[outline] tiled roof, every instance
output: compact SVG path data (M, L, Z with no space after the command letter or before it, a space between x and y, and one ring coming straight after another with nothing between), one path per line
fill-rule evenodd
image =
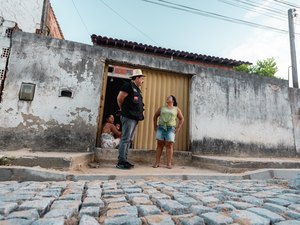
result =
M169 49L158 47L130 41L110 38L93 34L91 38L94 45L112 47L139 52L157 55L167 57L172 57L183 60L190 61L200 62L214 64L226 66L237 66L243 64L253 64L248 62L233 60L234 59L222 58L199 54L192 53L188 52Z

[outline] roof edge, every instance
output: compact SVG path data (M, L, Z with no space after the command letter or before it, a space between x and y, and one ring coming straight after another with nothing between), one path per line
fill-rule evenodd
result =
M187 61L191 61L209 63L221 65L232 66L230 67L237 66L244 64L250 65L253 63L248 62L235 60L226 58L216 57L207 55L192 53L186 51L182 51L170 49L139 43L125 40L110 38L94 34L91 37L92 43L95 45L101 46L114 47L133 51L137 52L141 52L151 54L160 55L166 57L175 57L175 58Z

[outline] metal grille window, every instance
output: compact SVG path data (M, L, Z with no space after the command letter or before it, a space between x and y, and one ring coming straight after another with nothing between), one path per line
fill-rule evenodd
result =
M0 69L0 80L4 80L5 70Z
M8 58L10 50L9 48L2 48L2 51L1 58Z
M13 30L14 29L9 28L7 29L6 30L6 37L10 38L12 36Z

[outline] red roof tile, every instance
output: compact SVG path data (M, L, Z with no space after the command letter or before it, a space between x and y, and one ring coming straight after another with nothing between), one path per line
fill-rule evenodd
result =
M237 66L243 64L251 64L253 63L243 61L239 61L231 59L226 58L222 58L211 56L193 53L182 51L175 50L154 46L144 44L125 40L115 39L93 34L91 38L94 45L110 47L114 47L118 48L132 51L145 53L157 55L166 57L167 56L172 56L178 59L190 61L201 62L221 65L226 66Z

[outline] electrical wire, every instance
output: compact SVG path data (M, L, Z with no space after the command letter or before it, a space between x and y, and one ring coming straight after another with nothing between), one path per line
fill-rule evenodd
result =
M261 4L258 3L254 1L249 0L245 1L241 0L219 0L219 1L224 3L230 5L240 8L255 12L259 14L263 15L282 21L287 21L287 14L285 11L272 7L265 7L267 6L262 7ZM280 5L278 6L284 7L284 10L288 11L287 5L278 4ZM249 5L249 1L253 3L253 7L242 5L244 4ZM264 11L259 11L253 8L257 8L262 10ZM299 25L300 24L295 21L295 25ZM235 2L240 2L238 3L233 3ZM278 12L275 11L279 10L278 11ZM272 11L269 10L271 9Z
M285 34L289 32L286 30L281 29L269 26L259 24L243 20L230 17L219 14L206 11L187 6L170 2L168 1L162 0L158 0L159 2L154 1L150 0L141 0L149 3L158 5L173 9L174 9L191 13L204 16L222 20L225 21L251 26L257 28L265 29L280 33L284 33ZM159 3L162 2L164 3ZM165 3L167 4L162 4ZM299 35L300 35L300 34L296 34Z
M227 0L218 0L221 2L230 5L249 11L254 12L258 14L264 15L275 19L283 21L286 20L286 16L280 15L276 14L278 13L273 13L266 10L258 10L253 8L253 7L242 5L237 3L231 2Z
M288 7L300 8L300 5L295 4L287 1L281 0L272 0L280 4L290 6Z
M140 29L131 23L117 12L102 0L100 0L102 3L103 4L118 16L122 19L128 24L138 31L139 32L150 40L157 45L161 45L154 40L148 35Z
M87 32L90 37L91 35L88 29L81 16L78 9L77 8L73 0L72 1L73 5L76 10L79 17L81 21Z
M276 13L274 14L285 15L286 13L284 11L273 7L267 6L269 7L262 5L264 4L259 4L256 2L250 0L244 1L246 0L230 0L233 1L246 5L247 5L258 8L271 12Z

